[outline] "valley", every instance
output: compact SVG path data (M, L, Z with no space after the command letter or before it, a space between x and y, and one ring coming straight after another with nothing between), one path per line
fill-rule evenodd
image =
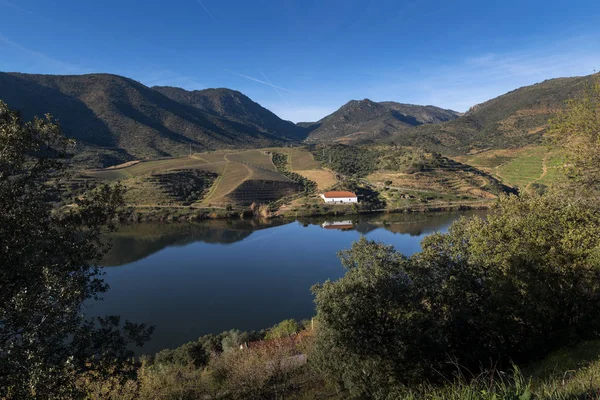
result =
M392 101L351 100L334 112L315 122L294 123L284 120L238 91L224 88L191 90L167 86L147 86L126 77L108 74L68 75L37 75L0 72L0 98L19 109L26 120L50 111L67 136L76 140L76 146L71 149L73 173L61 187L66 196L80 196L103 183L123 185L127 210L122 219L132 222L173 221L249 217L271 218L328 215L349 215L374 212L400 212L486 208L501 194L546 191L562 176L565 163L557 149L549 149L544 136L549 122L568 99L580 94L597 75L553 79L520 88L472 107L465 113L428 105L405 104ZM359 197L356 205L325 204L319 195L329 190L351 191Z

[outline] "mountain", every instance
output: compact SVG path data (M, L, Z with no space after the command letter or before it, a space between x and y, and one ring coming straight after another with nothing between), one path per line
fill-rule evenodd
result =
M74 162L101 167L137 159L186 155L191 151L203 151L221 148L260 147L285 144L294 138L289 129L279 132L278 127L287 127L290 123L282 121L278 126L275 115L269 115L267 127L262 127L259 122L268 112L249 100L243 102L248 112L244 118L229 119L231 111L229 100L215 101L212 111L176 101L161 93L131 79L115 75L105 74L71 75L67 76L12 73L0 73L0 98L11 107L21 111L26 120L49 113L59 120L66 135L79 141ZM222 115L217 112L219 103L226 112ZM250 116L250 111L259 111L258 116ZM253 121L247 124L244 120Z
M299 126L307 128L310 132L307 141L315 143L332 141L345 142L366 142L388 137L401 130L414 127L419 125L451 120L457 118L457 113L450 110L445 110L432 106L423 106L404 104L392 102L374 102L368 99L359 101L352 100L333 113L312 124L303 123Z
M580 94L599 74L589 76L553 79L517 89L483 103L474 106L467 112L455 120L437 124L423 125L410 129L404 128L386 140L401 145L414 145L449 154L465 154L471 151L495 148L506 148L521 147L525 145L541 143L543 135L550 119L555 113L563 108L566 101Z
M155 86L151 88L173 100L199 109L212 115L223 117L271 134L287 137L294 140L302 140L307 136L307 131L290 121L283 120L272 112L253 101L239 91L223 88L188 91L177 87Z

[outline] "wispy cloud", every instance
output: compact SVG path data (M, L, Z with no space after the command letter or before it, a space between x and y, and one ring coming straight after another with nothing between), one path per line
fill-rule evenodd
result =
M206 12L211 18L212 20L216 22L217 21L213 14L211 13L203 3L201 0L196 0L196 1Z
M0 0L0 6L4 6L12 8L17 11L24 14L28 14L33 16L44 20L49 22L53 22L52 20L44 15L43 15L38 12L34 12L21 6L16 4L13 2L9 0Z
M271 82L261 70L261 74L268 83L269 84L271 85L276 92L287 105L290 106L289 102L287 100L283 95L279 89L274 85Z
M78 65L77 65L62 61L35 50L30 49L20 44L9 39L0 32L0 43L17 50L25 55L37 64L45 71L50 70L57 73L65 73L69 74L76 73L85 73L91 71Z
M560 43L541 47L510 52L489 52L467 56L450 63L446 62L419 68L406 67L372 75L370 88L363 88L364 95L380 100L384 99L421 104L431 104L464 112L470 107L520 87L533 84L548 79L567 76L587 75L600 68L600 54L590 48L592 43L598 43L598 38L584 38L580 37Z
M251 76L247 75L237 72L229 70L225 70L228 72L239 76L255 82L260 83L285 92L292 93L294 93L292 91L287 89L280 86L274 85L270 82L258 79Z

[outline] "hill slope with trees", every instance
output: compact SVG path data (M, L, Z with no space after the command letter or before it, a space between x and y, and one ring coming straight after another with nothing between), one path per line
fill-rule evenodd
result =
M162 86L154 86L153 89L180 103L192 106L210 114L226 118L255 128L260 131L297 140L303 140L307 135L307 130L289 121L283 120L269 110L256 103L239 91L223 88L188 91L182 88Z
M539 144L548 126L548 121L562 109L565 101L578 96L591 84L595 75L553 79L517 89L483 103L474 106L462 116L454 120L438 124L421 125L413 129L402 129L387 140L403 145L416 145L447 154L465 154L472 151L494 148L514 148L532 144Z
M66 136L78 140L77 162L95 166L108 166L135 159L180 156L191 152L223 148L258 147L288 143L293 136L281 127L291 125L282 120L278 125L274 113L266 127L259 125L262 117L229 119L226 111L223 116L215 110L209 111L175 101L159 92L131 79L115 75L99 74L60 76L54 75L37 75L14 73L0 73L0 98L16 109L20 110L26 120L38 115L49 113L58 119ZM253 102L250 112L267 112Z
M434 123L451 120L459 117L456 112L432 106L423 106L404 104L392 102L374 102L368 99L358 101L353 99L335 112L312 124L304 123L298 124L311 130L307 141L312 143L337 141L342 142L359 142L370 141L387 137L402 129L411 128L423 124Z

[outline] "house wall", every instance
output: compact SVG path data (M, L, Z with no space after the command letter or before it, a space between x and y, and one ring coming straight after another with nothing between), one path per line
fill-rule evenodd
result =
M325 196L323 195L321 195L325 203L357 203L357 199L356 197L342 198L325 198Z

